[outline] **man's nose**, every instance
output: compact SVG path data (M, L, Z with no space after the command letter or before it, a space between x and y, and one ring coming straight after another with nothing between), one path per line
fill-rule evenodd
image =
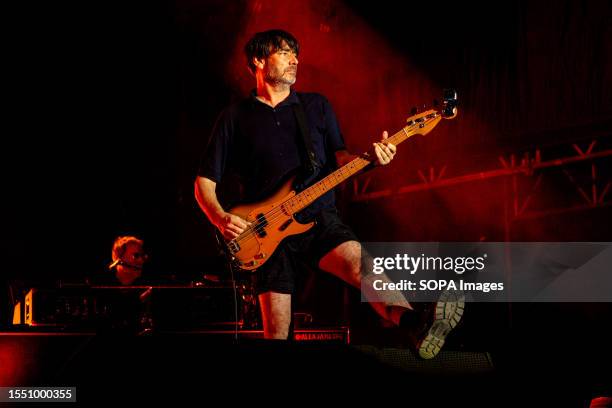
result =
M292 56L290 60L291 65L292 64L297 65L299 61L298 60L297 55L293 54L292 55Z

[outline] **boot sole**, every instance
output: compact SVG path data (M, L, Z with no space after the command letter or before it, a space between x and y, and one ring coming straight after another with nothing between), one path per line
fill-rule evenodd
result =
M444 291L440 296L436 304L435 316L434 321L427 334L419 346L418 350L420 358L427 359L431 359L437 356L444 344L447 336L458 324L463 316L465 305L465 296L463 292L459 291Z

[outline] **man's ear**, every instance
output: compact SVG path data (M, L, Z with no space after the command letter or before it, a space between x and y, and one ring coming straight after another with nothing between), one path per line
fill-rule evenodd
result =
M254 64L256 68L262 69L265 65L265 58L261 58L253 57L253 64Z

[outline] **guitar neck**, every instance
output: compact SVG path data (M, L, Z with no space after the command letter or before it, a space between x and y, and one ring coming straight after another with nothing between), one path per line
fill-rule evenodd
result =
M310 205L317 199L360 171L374 161L363 157L359 157L336 170L321 180L301 192L287 201L283 205L283 210L291 214L295 214ZM397 146L412 136L418 134L419 124L413 122L385 140Z

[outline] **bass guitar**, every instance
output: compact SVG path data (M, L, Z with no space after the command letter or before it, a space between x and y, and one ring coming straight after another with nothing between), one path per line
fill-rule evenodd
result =
M373 162L372 156L366 153L334 171L324 178L298 193L293 188L294 178L289 179L270 197L262 201L233 207L228 212L237 215L251 223L238 237L225 242L226 249L231 260L239 269L252 271L262 266L270 257L282 241L289 236L304 233L314 226L314 222L302 224L296 221L295 215L307 207L320 197L354 175L358 173ZM432 109L413 115L407 119L407 125L385 141L397 145L416 135L427 135L443 118L450 119L457 115L457 93L452 90L446 90L440 110Z

